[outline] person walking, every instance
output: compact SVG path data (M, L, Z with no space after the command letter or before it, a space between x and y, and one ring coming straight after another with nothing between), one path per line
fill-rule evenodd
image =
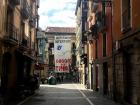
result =
M64 78L63 75L61 75L61 81L62 83Z

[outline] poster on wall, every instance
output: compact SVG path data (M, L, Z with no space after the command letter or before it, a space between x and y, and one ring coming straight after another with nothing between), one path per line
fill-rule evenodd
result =
M54 45L54 50L55 64L55 72L67 72L68 74L69 70L69 66L71 63L71 36L55 36Z

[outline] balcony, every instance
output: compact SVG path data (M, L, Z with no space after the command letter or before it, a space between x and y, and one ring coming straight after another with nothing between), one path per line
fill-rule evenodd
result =
M36 54L34 49L29 49L28 52L29 55L33 57L37 56L34 54Z
M31 42L31 49L34 50L35 50L35 42Z
M82 43L86 43L87 41L87 36L86 32L83 32L82 35Z
M39 9L40 0L33 0L33 2L36 2L36 5Z
M83 62L85 64L87 64L87 54L83 53L80 57L82 63Z
M8 43L13 45L17 45L19 41L19 29L16 28L13 24L9 23L8 22L6 30L6 34L4 38L4 41Z
M33 16L31 19L30 17L29 23L32 28L35 28L36 24L36 20Z
M29 36L28 38L25 34L24 36L21 43L22 46L27 49L30 47L30 41Z
M82 36L82 43L86 43L87 41L87 36Z
M24 19L28 19L30 15L30 11L31 13L29 5L26 0L24 0L22 10L22 16Z
M95 39L97 38L95 36L97 35L92 34L92 32L91 31L87 31L87 36L88 34L87 39L89 42L92 42L94 38Z
M88 32L88 39L92 38L93 39L97 39L98 35L97 25L95 24L96 25L92 25L90 28L90 32Z
M16 6L16 5L20 5L20 0L9 0L9 4Z
M40 0L36 0L36 5L39 9Z
M96 16L96 24L95 22L97 33L104 32L106 30L105 19L105 14L102 13L104 12L97 12L95 18Z
M36 60L36 56L35 56L33 51L32 53L30 49L28 50L23 50L23 52L22 52L24 56L25 57L34 61Z

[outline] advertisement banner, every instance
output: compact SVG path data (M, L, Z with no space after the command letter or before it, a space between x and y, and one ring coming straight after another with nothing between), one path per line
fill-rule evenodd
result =
M71 63L71 37L69 36L55 36L54 45L54 50L55 64L55 72L69 72L69 66Z

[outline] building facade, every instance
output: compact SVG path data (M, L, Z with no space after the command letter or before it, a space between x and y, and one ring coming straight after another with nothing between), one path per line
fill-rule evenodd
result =
M39 1L37 0L1 0L0 7L0 15L1 13L0 22L0 68L1 74L0 72L1 79L1 83L2 95L9 97L13 95L16 90L17 86L24 83L25 78L29 76L31 74L33 74L34 65L35 63L37 50L36 43L36 35L38 24L38 15Z
M139 48L140 42L140 19L139 5L140 1L128 0L124 0L120 1L114 0L113 3L112 7L113 17L112 23L113 27L112 26L113 40L113 49L114 73L114 95L116 100L122 103L131 105L133 104L138 105L140 104L139 99L140 101L140 72L139 68L140 63L139 59L140 51L140 46Z
M80 79L80 83L84 84L86 85L88 81L88 74L89 74L87 62L87 38L84 33L85 33L85 31L87 28L86 24L87 18L87 1L85 0L77 0L76 11L75 9L75 14L77 18L76 34L76 50L77 62L76 64L79 69L79 73L80 73L79 75Z
M48 40L47 46L48 48L47 47L48 57L48 73L50 74L51 72L55 72L55 63L54 48L54 44L55 36L70 36L71 44L71 50L70 54L71 52L72 63L70 65L71 70L74 69L74 68L76 64L75 48L75 28L73 27L47 27L46 30L46 36Z
M40 28L37 33L37 37L38 49L38 53L37 60L38 58L37 62L38 61L36 65L36 67L34 73L39 76L43 79L43 78L47 77L48 73L47 69L48 71L48 52L47 47L48 49L47 44L48 41L45 34L45 31L42 31Z
M82 33L85 37L84 45L83 47L87 57L87 70L88 78L85 78L85 81L88 81L88 88L90 88L119 102L125 105L139 105L140 96L139 94L140 86L139 55L139 42L140 35L139 37L140 18L139 20L140 13L138 7L139 1L131 0L119 0L121 1L115 0L85 0L88 2L77 0L76 14L78 22L77 23L78 26L77 31L77 35L82 36ZM82 12L82 7L80 7L82 2L89 8L83 10L87 12L87 21L85 21L84 25L80 27L79 22L85 16ZM78 42L83 40L77 37ZM77 8L81 11L79 13ZM82 30L80 32L78 28ZM81 44L77 43L77 46ZM86 75L86 69L84 73Z
M110 96L112 96L111 91L112 93L112 56L112 46L111 21L111 6L110 2L96 1L98 0L92 1L91 0L87 2L88 10L88 17L86 23L87 27L85 33L84 33L87 38L87 43L86 41L87 47L88 70L89 72L88 76L89 80L89 88L91 88L104 94Z

